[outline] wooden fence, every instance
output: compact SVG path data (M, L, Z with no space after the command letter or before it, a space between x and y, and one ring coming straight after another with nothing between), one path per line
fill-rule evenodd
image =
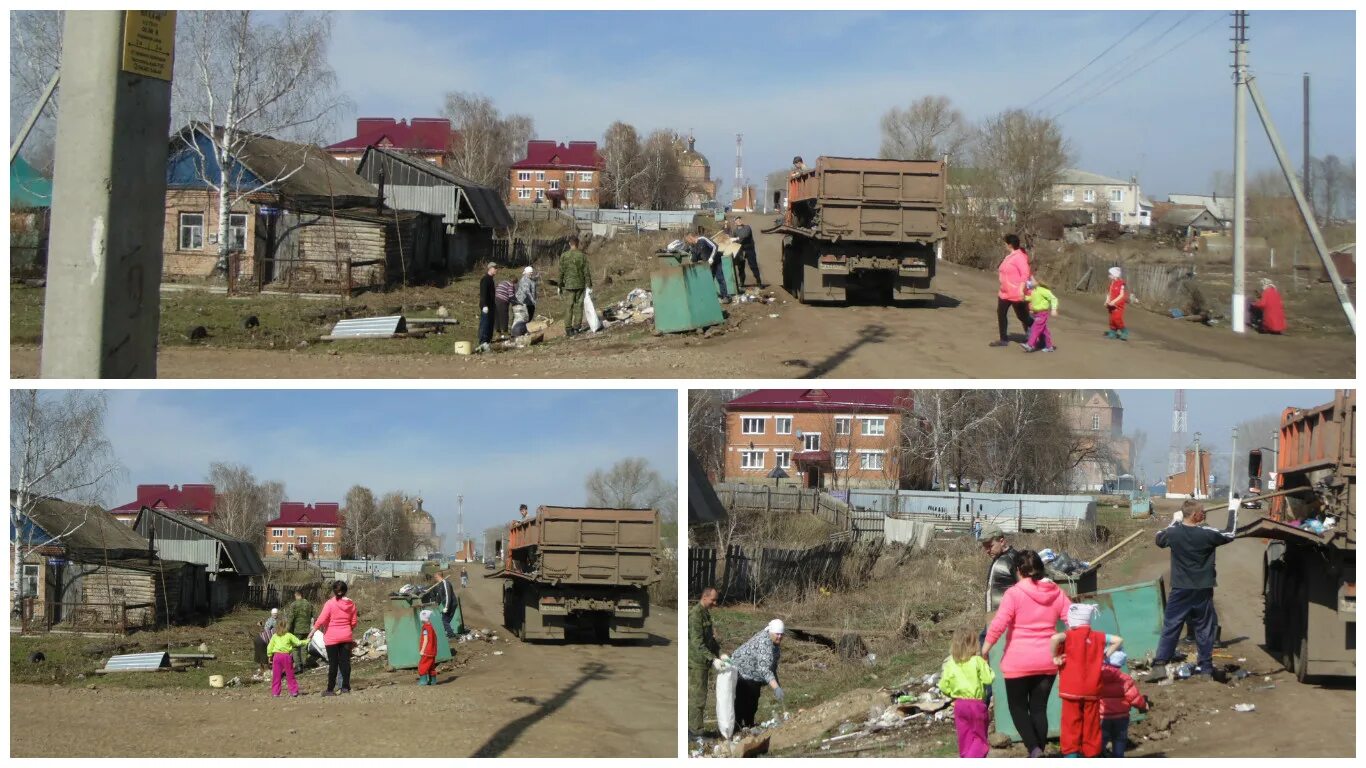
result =
M540 239L502 238L493 240L490 260L502 267L522 267L540 263L547 263L558 259L568 248L568 238Z
M738 484L719 484L714 487L723 506L728 510L740 509L767 512L780 511L812 514L835 527L839 531L849 530L851 526L849 505L819 490L788 487L761 486Z
M262 609L283 607L293 600L293 594L295 590L302 592L304 598L314 603L316 608L322 585L318 583L301 585L279 585L271 583L260 585L253 585L248 587L244 603L251 607Z
M858 547L853 541L837 541L806 549L747 548L736 546L728 548L723 562L718 562L718 552L713 548L690 549L688 583L689 599L696 599L704 588L711 586L717 589L723 602L744 602L757 603L784 589L804 590L815 587L834 589L848 588L866 580L881 545ZM859 558L857 562L851 562L851 558Z
M49 632L55 629L77 632L102 632L127 634L129 630L151 628L157 623L156 605L149 603L129 604L125 603L71 602L38 604L35 597L22 598L20 610L20 629L22 634Z

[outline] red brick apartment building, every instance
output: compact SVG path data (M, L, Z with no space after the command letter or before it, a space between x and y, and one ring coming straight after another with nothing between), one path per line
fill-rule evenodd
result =
M280 515L266 524L264 551L266 558L280 558L292 553L302 556L329 559L339 558L342 554L342 533L343 529L338 503L318 503L310 505L299 502L283 502L280 507Z
M445 118L413 118L409 121L390 118L363 117L357 119L355 136L330 145L326 149L336 160L353 168L359 163L368 147L375 146L402 152L429 162L445 169L453 141L459 134L452 128L450 120Z
M773 483L770 473L781 468L789 478L780 482L809 488L898 487L900 476L899 446L902 422L913 403L909 390L810 390L758 390L732 400L726 406L726 440L725 479L732 482Z
M144 507L172 512L205 525L214 525L216 495L214 486L210 484L158 485L137 485L136 500L108 510L110 514L121 523L132 526L140 510Z
M565 207L598 208L600 198L601 162L595 141L571 141L567 145L548 140L528 141L526 157L511 166L509 173L508 205L526 206L549 203Z

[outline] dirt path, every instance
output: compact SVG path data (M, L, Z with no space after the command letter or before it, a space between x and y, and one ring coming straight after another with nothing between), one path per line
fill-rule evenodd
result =
M245 690L138 690L11 686L11 754L15 756L281 757L330 756L363 757L467 756L504 757L674 757L677 752L676 613L657 608L649 619L653 642L637 645L527 644L516 642L457 646L457 662L469 659L467 666L443 670L437 688L417 688L410 677L399 676L396 683L359 689L335 699L317 696L325 680L318 672L303 677L304 697L273 699L262 685ZM462 594L464 615L469 627L498 627L500 582L476 577ZM65 722L60 740L51 739L51 725Z
M851 378L1351 378L1355 371L1352 337L1236 336L1226 328L1208 328L1133 309L1128 316L1133 339L1124 343L1103 338L1106 321L1099 298L1062 295L1061 315L1052 322L1058 353L1025 355L1018 347L987 348L995 335L996 275L943 262L935 281L937 299L900 306L803 306L776 287L777 304L731 304L732 322L724 334L704 339L694 335L629 338L619 329L599 337L549 341L525 351L470 357L423 354L361 355L336 344L329 350L338 354L215 348L166 347L159 355L160 376L171 378L805 378L826 377ZM771 281L779 279L781 241L777 236L758 235L762 273ZM11 347L11 376L36 377L39 357L36 347Z

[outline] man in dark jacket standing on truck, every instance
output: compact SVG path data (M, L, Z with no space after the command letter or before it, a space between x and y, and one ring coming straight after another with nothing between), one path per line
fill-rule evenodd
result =
M763 285L757 260L757 250L752 228L744 222L742 217L737 216L733 221L733 226L731 234L732 239L739 243L740 249L736 265L737 269L737 288L743 288L745 282L746 262L753 273L756 287L763 289Z
M497 265L491 262L487 264L485 275L480 279L479 292L480 312L478 338L478 351L487 351L492 340L493 334L495 307L495 284L494 279L497 269Z
M1216 584L1215 560L1217 548L1231 542L1237 525L1235 508L1230 512L1228 530L1221 531L1204 525L1205 512L1200 502L1192 499L1186 501L1170 526L1157 532L1155 541L1159 547L1170 549L1171 588L1167 600L1163 627L1152 668L1154 674L1171 662L1184 626L1189 622L1195 626L1198 657L1194 674L1209 675L1213 673L1212 655L1217 618L1214 605L1214 588Z
M688 617L689 642L688 649L688 666L689 702L688 721L689 737L699 736L702 731L710 677L713 665L720 655L720 646L715 637L710 611L717 601L718 594L715 588L709 587L704 589L697 604L690 609Z

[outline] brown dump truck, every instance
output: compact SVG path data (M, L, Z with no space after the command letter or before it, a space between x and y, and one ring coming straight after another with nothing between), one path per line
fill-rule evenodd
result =
M1275 458L1277 475L1265 492L1274 496L1264 516L1238 530L1238 536L1267 539L1263 572L1265 644L1271 651L1279 653L1286 667L1302 682L1314 676L1355 676L1355 390L1339 390L1333 402L1307 409L1289 408L1282 415ZM1249 456L1249 472L1254 491L1261 486L1261 450Z
M846 301L853 290L865 291L884 300L911 298L929 291L945 235L946 165L940 161L908 161L820 156L814 168L795 173L789 179L787 213L777 226L764 231L784 234L782 257L784 287L803 303Z
M656 510L584 508L541 506L532 518L511 524L503 568L487 577L504 579L503 604L505 626L523 639L562 639L577 629L591 632L599 639L645 639L645 620L649 612L648 586L660 580L660 517Z

